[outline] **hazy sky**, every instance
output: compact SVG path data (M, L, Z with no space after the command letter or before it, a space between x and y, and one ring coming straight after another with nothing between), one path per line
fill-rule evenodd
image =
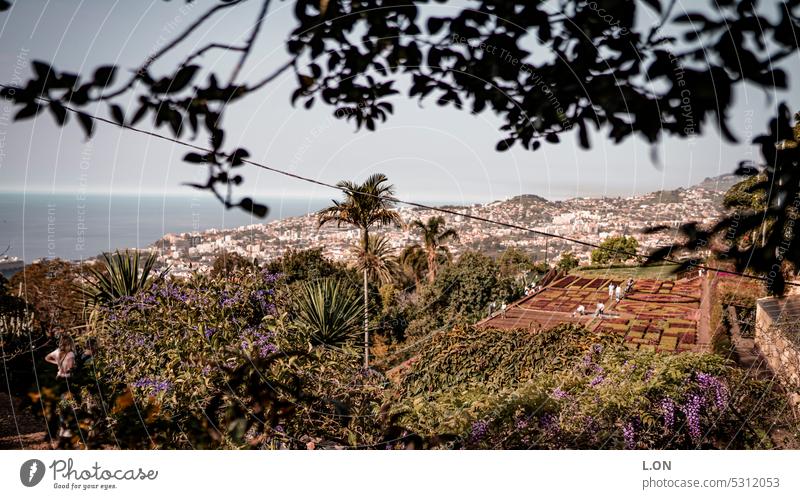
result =
M714 131L691 142L671 138L658 145L659 164L652 163L650 146L635 138L616 146L594 134L590 152L577 147L574 132L563 136L561 145L546 144L536 153L517 148L505 153L495 153L494 146L501 137L495 117L489 113L478 115L437 107L433 101L422 103L395 98L395 114L375 132L355 132L352 124L332 119L332 107L318 106L309 111L289 105L289 94L294 88L293 76L287 76L227 111L228 144L238 143L250 150L254 160L327 181L362 178L375 171L385 172L396 185L400 196L408 199L468 202L492 200L529 192L552 198L594 195L622 195L691 185L706 177L732 171L741 159L758 159L747 138L762 132L778 101L784 100L799 110L800 101L785 94L767 96L763 91L741 86L736 93L730 128L744 141L736 146L722 141ZM0 101L0 190L17 189L70 192L80 188L101 192L192 193L179 183L204 179L204 172L180 161L187 149L99 123L95 137L87 144L75 121L60 129L45 112L37 120L8 124L11 107ZM212 1L199 0L188 8L183 0L15 0L13 10L0 15L0 82L28 76L31 59L54 61L58 69L88 72L98 64L113 62L124 68L135 68L167 38L190 24ZM244 73L256 78L285 60L283 41L293 24L290 2L274 2L262 38ZM284 198L330 197L336 193L247 167L245 189L269 204ZM244 37L252 17L245 9L233 8L232 13L217 17L176 52L177 56L206 43ZM202 62L222 70L232 62L218 51L207 54ZM800 73L800 57L783 62L795 85ZM154 70L174 68L176 58L166 58ZM698 1L686 0L681 3L696 11Z

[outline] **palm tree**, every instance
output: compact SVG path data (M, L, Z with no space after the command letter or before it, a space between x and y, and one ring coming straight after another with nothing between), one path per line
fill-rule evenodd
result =
M425 223L420 220L415 220L411 222L411 227L421 235L423 240L423 248L427 256L428 274L428 281L432 283L435 279L438 268L440 258L443 256L449 260L449 250L444 244L451 240L458 241L458 233L452 228L444 229L445 219L441 216L430 217Z
M389 239L385 236L369 235L366 248L359 245L353 247L353 251L356 261L356 269L362 272L366 271L369 279L374 281L378 281L383 284L391 282L398 271L397 259L394 257L392 248Z
M316 281L308 282L304 285L298 301L297 322L312 344L322 344L334 346L339 346L349 341L358 329L363 307L356 292L352 288L333 278L327 278Z
M113 254L103 253L103 270L98 270L90 267L92 277L83 288L84 294L94 303L110 304L123 297L132 296L151 285L154 279L151 275L156 259L156 254L150 253L140 266L140 252L127 250L123 252L117 251ZM154 277L158 278L163 277L166 271Z
M365 252L369 252L370 242L370 229L374 226L388 225L393 224L398 226L401 220L397 212L392 209L394 189L384 174L372 174L362 185L349 181L341 181L336 185L345 192L345 198L342 202L334 200L334 205L319 212L319 226L333 222L340 226L344 224L353 226L361 230L360 244ZM368 269L363 267L364 334L365 350L364 356L366 369L369 365L369 322L368 299Z
M424 251L418 244L405 247L399 257L398 262L404 276L413 278L414 286L418 289L422 278L428 273L427 261L427 257Z

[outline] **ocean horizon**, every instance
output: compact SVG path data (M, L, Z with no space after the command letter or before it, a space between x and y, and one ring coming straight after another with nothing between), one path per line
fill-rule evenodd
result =
M187 195L80 194L29 192L1 192L0 197L0 253L21 258L27 263L40 258L59 258L69 260L93 258L104 252L127 248L141 248L149 246L167 234L232 228L307 214L328 206L330 198L280 198L268 197L256 200L269 206L269 214L265 219L256 218L237 208L227 210L214 198L206 193Z

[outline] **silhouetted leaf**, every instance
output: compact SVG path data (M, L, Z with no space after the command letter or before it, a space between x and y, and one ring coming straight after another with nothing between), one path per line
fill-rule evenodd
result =
M124 124L124 114L121 107L115 104L109 104L110 112L113 120L120 125Z
M49 108L59 126L64 126L67 120L67 111L61 103L57 101L53 101L49 103Z
M95 86L102 87L106 87L112 84L114 80L116 72L116 66L103 66L96 69L93 76L93 82Z
M267 216L268 212L267 206L259 204L253 202L251 198L247 197L242 199L238 205L245 211L259 218L263 218Z
M207 157L198 153L194 152L190 152L184 156L183 160L190 163L196 163L198 164L207 162Z
M94 121L92 117L87 114L83 113L77 113L78 120L87 138L91 138L93 134L94 130Z
M36 115L41 111L41 107L38 103L34 101L27 104L15 114L14 119L17 121L26 119L32 117Z

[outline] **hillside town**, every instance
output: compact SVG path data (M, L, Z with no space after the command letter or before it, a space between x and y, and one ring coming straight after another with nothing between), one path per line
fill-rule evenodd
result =
M443 215L447 226L456 229L460 238L450 246L455 256L468 249L496 254L513 247L521 249L544 261L557 257L564 252L571 252L583 263L589 262L592 247L517 229L504 227L467 217L472 216L508 223L546 233L596 244L610 236L625 235L635 236L643 250L669 244L678 236L670 230L644 235L643 229L655 226L678 227L689 220L708 225L720 217L723 193L737 180L732 174L713 178L691 187L627 197L576 198L563 201L550 201L535 195L524 195L480 205L443 207L455 214L401 205L397 207L403 221L402 230L377 230L388 238L392 247L398 250L419 241L408 225L414 219L425 220L435 215ZM218 255L225 252L238 254L246 258L267 261L278 257L289 249L298 250L321 247L325 255L335 260L347 260L358 237L357 229L332 225L319 228L316 213L230 229L166 235L147 249L157 253L160 264L168 267L173 275L184 275L209 269Z

